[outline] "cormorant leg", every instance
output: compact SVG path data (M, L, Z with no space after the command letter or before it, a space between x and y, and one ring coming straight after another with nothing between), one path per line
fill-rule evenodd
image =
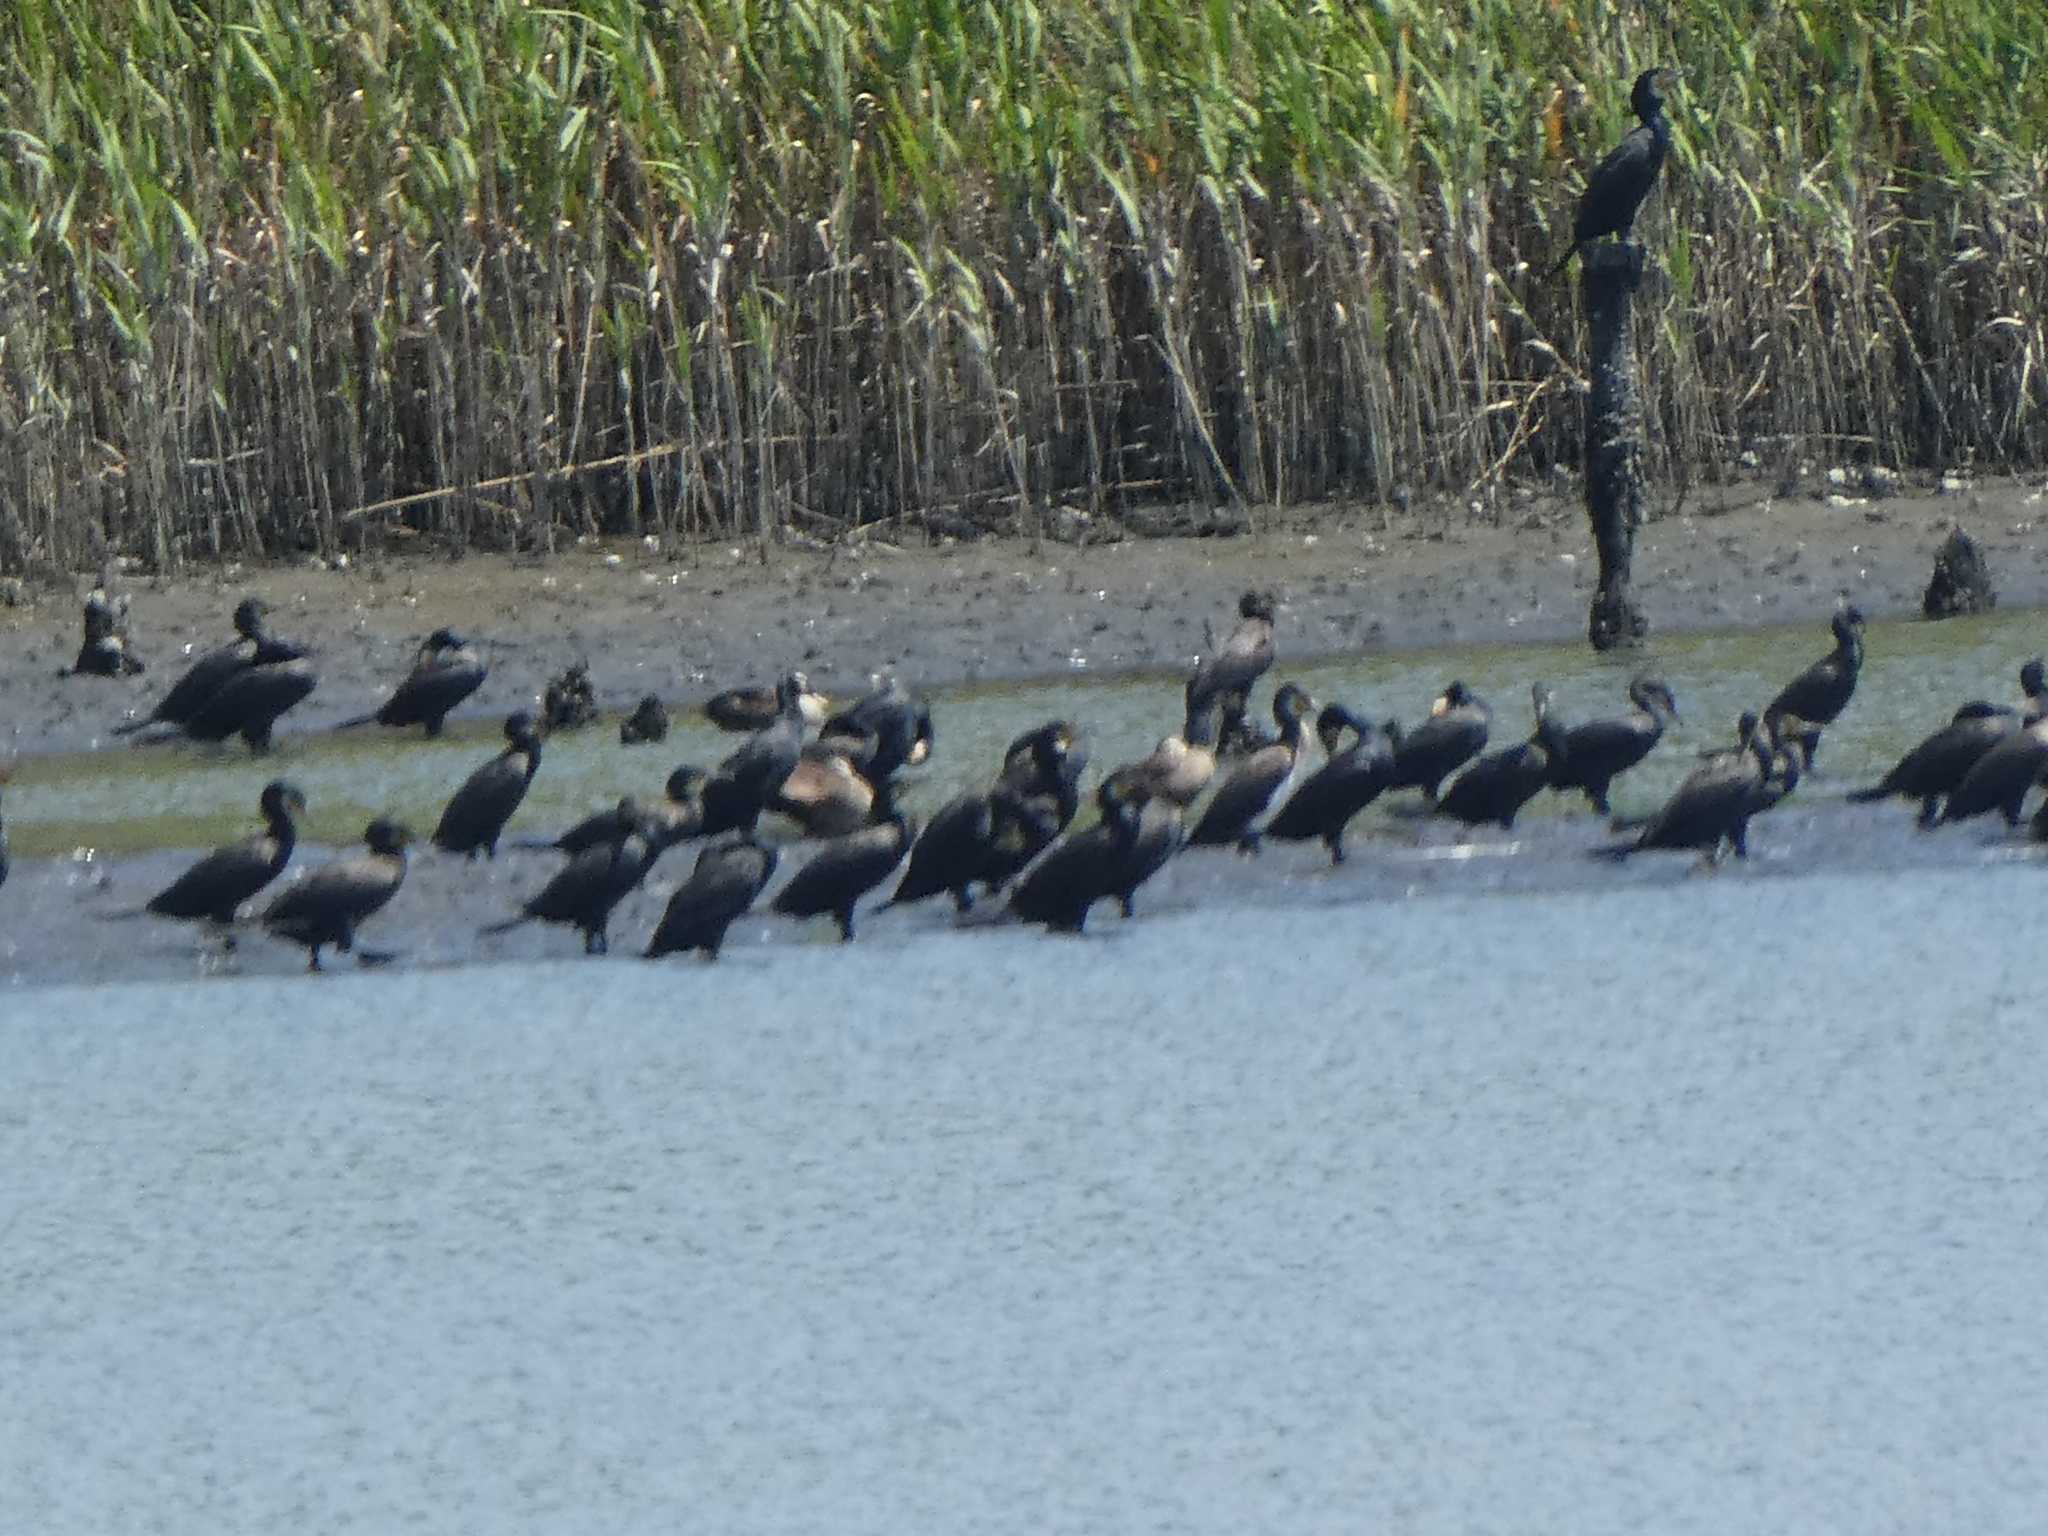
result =
M1938 824L1940 817L1939 812L1940 796L1930 795L1922 798L1918 825L1921 830L1930 830Z
M855 936L853 907L849 906L835 914L842 942L851 942Z
M1127 920L1135 917L1134 892L1125 892L1120 894L1119 899L1122 916Z
M1344 844L1344 833L1341 828L1325 838L1333 866L1342 864L1346 858L1346 850Z
M310 972L321 972L323 968L320 958L320 947L317 943L309 948L309 964L308 968Z
M974 898L970 888L966 884L955 889L954 894L957 912L964 914L972 911L974 904Z
M1588 787L1587 792L1597 814L1604 816L1611 816L1611 806L1608 794L1608 786L1603 783L1597 788Z

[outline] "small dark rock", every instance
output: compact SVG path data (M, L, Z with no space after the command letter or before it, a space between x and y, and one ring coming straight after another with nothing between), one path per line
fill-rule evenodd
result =
M1927 619L1934 620L1985 612L1995 607L1996 596L1981 547L1958 526L1953 528L1936 555L1933 573L1923 598L1923 613Z

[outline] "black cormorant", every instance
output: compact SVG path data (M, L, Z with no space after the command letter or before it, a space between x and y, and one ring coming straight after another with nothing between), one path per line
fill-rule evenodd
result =
M1628 696L1635 708L1625 715L1586 722L1562 732L1562 751L1552 754L1549 787L1562 791L1582 789L1595 810L1603 816L1611 814L1609 791L1613 779L1645 760L1670 725L1679 719L1674 695L1662 679L1640 674L1629 683Z
M1246 693L1272 666L1275 656L1274 630L1277 606L1273 593L1251 590L1241 594L1238 605L1239 620L1221 646L1200 660L1188 682L1186 696L1190 712L1199 710L1226 692Z
M706 776L702 769L683 764L669 775L662 798L648 803L633 796L622 797L615 806L594 812L554 839L526 839L515 845L523 849L578 854L595 845L618 841L645 821L663 849L699 835L704 824L700 790Z
M878 679L872 691L826 720L819 731L819 745L829 747L838 739L847 743L843 753L853 760L871 783L880 784L906 766L918 766L927 760L935 740L929 706L894 678Z
M642 697L632 712L620 723L620 741L622 745L654 744L665 740L670 730L669 716L659 696L655 694L647 694Z
M1134 897L1138 887L1156 875L1186 843L1183 810L1170 800L1147 795L1134 787L1124 786L1136 807L1136 818L1120 856L1112 861L1107 881L1107 893L1117 898L1123 918L1135 917Z
M332 861L278 894L264 910L260 922L273 936L308 948L310 970L321 970L321 947L331 945L345 953L353 951L357 927L393 899L406 873L406 848L412 840L410 829L386 817L370 822L364 835L368 853Z
M1859 609L1848 604L1836 612L1830 624L1836 641L1835 648L1784 686L1765 708L1762 719L1763 730L1774 740L1799 745L1802 769L1810 772L1823 728L1832 723L1849 703L1855 691L1862 661L1864 618Z
M521 709L507 718L503 729L508 746L472 773L447 804L431 839L439 849L473 858L480 852L494 859L499 838L524 797L541 761L541 738L532 712Z
M111 599L102 586L89 593L83 604L81 645L69 674L111 677L131 676L145 672L145 666L130 650L124 624L128 598Z
M859 899L883 883L903 861L914 841L914 827L899 812L876 824L826 841L784 886L770 906L775 913L798 918L832 915L845 942L854 938L855 905Z
M306 812L304 793L285 780L273 780L263 789L259 804L267 830L254 837L218 848L204 857L146 904L145 910L154 915L226 925L232 923L240 906L277 878L290 861L297 836L295 817Z
M1664 110L1663 88L1676 82L1676 71L1656 67L1639 75L1631 92L1631 107L1640 122L1598 163L1582 191L1574 222L1573 245L1550 275L1555 276L1588 244L1611 234L1627 241L1639 208L1656 183L1670 147L1671 131Z
M8 843L4 819L0 817L0 885L4 885L10 868ZM8 775L6 771L0 769L0 787L4 787Z
M1105 779L1096 792L1100 820L1056 844L1015 883L1009 894L1009 909L1024 921L1043 924L1056 931L1083 933L1088 910L1098 901L1113 895L1124 896L1136 886L1128 878L1135 867L1145 792L1120 772Z
M1403 736L1395 752L1394 777L1388 789L1420 788L1431 805L1435 805L1444 778L1484 750L1490 730L1490 708L1461 681L1452 681L1433 704L1430 717Z
M172 686L145 717L115 726L111 734L128 735L154 725L182 726L232 678L249 666L291 660L303 656L302 648L269 636L263 624L269 608L260 598L250 597L239 602L232 617L237 639L201 656Z
M1717 862L1724 845L1732 846L1738 857L1747 857L1746 835L1748 819L1783 797L1798 782L1797 756L1766 741L1755 712L1744 712L1738 724L1738 746L1706 756L1659 811L1642 823L1629 841L1594 850L1595 854L1617 859L1648 850L1690 850L1706 852L1710 862Z
M253 752L269 751L276 719L307 697L317 685L318 677L312 662L303 656L251 664L237 671L186 719L181 729L189 739L217 743L239 734Z
M1189 846L1220 846L1234 844L1244 853L1257 853L1264 826L1283 805L1307 771L1309 755L1304 719L1315 706L1307 693L1292 683L1280 687L1272 709L1281 740L1245 758L1216 792L1187 838Z
M778 862L778 850L756 843L749 834L742 834L710 844L700 854L691 876L674 892L645 952L650 959L677 952L701 951L708 960L716 959L730 924L743 914L766 886Z
M1564 755L1563 733L1549 718L1550 690L1541 683L1531 686L1535 721L1531 736L1522 743L1478 758L1448 787L1435 806L1437 813L1471 826L1497 824L1510 831L1521 809L1552 782L1553 764Z
M439 628L420 646L410 673L377 711L341 723L338 730L374 723L400 728L421 724L428 738L441 735L446 716L484 682L489 668L475 648L453 629Z
M1974 700L1958 709L1949 723L1914 746L1877 784L1851 792L1847 798L1853 802L1869 802L1896 796L1920 801L1919 823L1924 829L1940 822L1943 803L1981 759L2001 741L2021 729L2024 717L2018 710ZM2044 698L2042 659L2032 659L2021 670L2026 721L2038 717Z
M1073 727L1067 721L1053 721L1018 736L1008 748L996 782L988 791L969 791L951 799L934 814L912 848L909 865L889 904L906 904L949 892L962 913L972 909L976 884L991 893L1000 889L1066 829L1078 806L1078 782L1088 756Z
M2048 773L2048 715L2005 735L1976 761L1950 793L1938 821L1942 824L1963 821L1997 809L2010 827L2017 827L2023 818L2025 797Z
M804 724L801 701L809 688L801 672L790 672L777 686L780 711L775 719L727 757L703 787L706 836L736 830L752 833L763 811L802 758Z
M1304 780L1265 828L1264 837L1286 841L1323 840L1335 864L1346 858L1344 839L1348 824L1382 794L1392 782L1396 747L1402 735L1398 723L1390 720L1376 726L1341 705L1326 706L1317 719L1317 733L1329 760ZM1353 733L1352 745L1339 749L1345 732Z
M772 725L780 713L777 686L757 685L726 690L706 701L702 711L712 723L722 729L735 732L754 732ZM799 708L805 725L814 729L822 725L830 712L832 702L827 695L810 690L807 685L799 698Z
M595 843L574 854L539 891L525 901L518 916L485 926L480 932L497 935L532 919L574 926L582 934L586 955L608 952L607 928L611 915L620 902L641 884L664 847L657 829L643 818L614 840Z

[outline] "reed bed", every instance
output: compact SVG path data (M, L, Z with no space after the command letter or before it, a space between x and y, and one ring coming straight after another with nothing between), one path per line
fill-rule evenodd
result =
M1667 180L1638 227L1662 266L1640 324L1653 476L1707 480L1801 456L1935 469L2048 464L2048 58L2028 7L1971 1L1689 0L1661 9L1567 0L1226 0L1099 6L1088 0L124 0L19 0L0 21L0 568L69 569L118 550L160 567L233 555L344 552L421 534L452 546L543 547L559 533L765 539L875 525L1066 532L1164 504L1274 505L1439 494L1466 505L1577 462L1579 323L1574 281L1552 278L1583 171L1626 128L1628 80L1655 61L1684 68Z

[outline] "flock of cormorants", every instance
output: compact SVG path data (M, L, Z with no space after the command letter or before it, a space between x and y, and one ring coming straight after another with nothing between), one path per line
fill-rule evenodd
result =
M644 953L718 952L730 925L768 890L784 850L759 835L763 816L779 815L818 846L767 904L790 918L830 917L850 941L859 904L901 872L885 908L949 895L962 914L998 895L1016 919L1078 934L1096 903L1114 898L1128 917L1140 886L1187 849L1258 851L1266 841L1319 842L1340 863L1355 819L1383 796L1413 790L1427 813L1469 825L1507 827L1543 791L1580 794L1605 818L1614 782L1646 759L1680 715L1673 689L1653 675L1632 680L1627 713L1569 725L1557 719L1543 684L1532 687L1533 728L1527 738L1488 752L1493 712L1463 682L1451 681L1418 724L1373 719L1284 682L1272 695L1270 731L1253 720L1252 693L1275 663L1273 596L1247 591L1230 634L1197 664L1182 689L1182 726L1143 757L1109 771L1093 792L1098 818L1075 830L1089 754L1076 727L1056 719L1017 736L987 783L947 800L921 829L897 806L901 774L927 760L936 739L928 703L892 679L839 710L792 671L771 688L731 690L706 702L706 716L746 739L713 768L678 766L657 801L628 797L555 837L512 844L564 856L560 870L491 933L536 920L575 928L592 954L607 950L610 917L673 846L702 843L693 871L673 893ZM1853 699L1863 664L1863 616L1847 605L1832 618L1833 648L1738 722L1732 745L1705 754L1663 806L1593 853L1616 860L1654 849L1746 857L1748 826L1811 774L1823 734ZM1925 828L1997 811L2018 826L2030 788L2048 776L2048 689L2038 657L2021 668L2018 707L1973 700L1853 800L1911 799ZM238 733L260 751L277 717L313 686L304 651L267 633L263 604L250 598L234 611L235 641L201 656L130 731L153 725L211 741ZM405 876L411 830L382 816L366 829L365 848L283 888L254 918L270 934L305 947L316 970L324 948L353 951L358 927L393 899ZM226 930L289 866L306 797L280 779L261 792L262 833L206 855L140 910ZM504 722L505 746L455 789L429 839L442 853L493 858L542 761L546 722L521 709ZM488 671L463 637L443 628L427 638L408 673L379 710L343 725L420 726L431 737ZM2032 827L2048 840L2048 804Z
M1093 795L1099 818L1073 831L1088 754L1072 724L1053 720L1013 740L991 782L947 801L921 830L897 807L898 774L927 757L934 741L929 708L894 680L836 713L799 673L711 698L706 716L748 739L713 769L679 766L655 803L629 797L550 840L524 844L567 856L558 872L492 933L534 920L576 928L590 953L606 951L610 916L673 845L703 842L692 874L674 891L644 953L718 952L729 926L767 890L782 854L757 836L761 816L774 812L822 843L769 902L776 914L829 918L852 940L858 903L903 870L887 907L950 895L961 913L1000 893L1017 919L1078 934L1096 903L1114 898L1129 917L1137 890L1182 850L1318 841L1341 863L1348 827L1383 794L1417 790L1429 812L1467 824L1512 827L1522 808L1543 791L1579 792L1605 817L1614 780L1646 759L1679 713L1675 693L1658 677L1635 678L1625 715L1566 726L1553 716L1549 689L1532 687L1533 732L1489 753L1490 708L1456 680L1413 729L1316 702L1292 682L1275 692L1270 733L1252 720L1250 694L1275 661L1273 597L1247 592L1234 630L1186 679L1182 730L1102 778ZM1654 849L1746 856L1748 826L1811 774L1822 734L1851 701L1863 665L1863 617L1846 605L1833 617L1834 648L1738 723L1733 745L1704 755L1662 807L1595 853L1616 860ZM1854 800L1913 799L1925 828L1997 811L2017 826L2030 788L2048 774L2048 696L2038 658L2023 667L2019 708L1973 700ZM309 695L317 680L306 652L266 631L264 605L252 597L234 611L235 640L199 658L144 718L116 728L120 735L154 726L213 743L237 735L261 752L279 716ZM367 852L328 864L274 898L256 920L273 935L305 946L317 970L322 948L353 949L357 927L391 900L404 878L410 830L385 817L367 827ZM492 858L541 763L547 724L588 718L595 706L585 675L551 688L543 720L522 709L505 722L506 746L453 793L430 839L443 852ZM207 855L146 905L147 913L226 926L288 866L305 797L282 779L262 791L263 833ZM1591 172L1576 211L1570 258L1608 235L1625 241L1671 147L1662 93L1676 73L1659 67L1636 78L1630 103L1640 123ZM460 635L444 628L427 637L410 672L379 709L344 725L421 726L430 737L486 677L486 663ZM119 677L143 670L126 646L118 607L100 591L88 598L76 672ZM621 728L622 741L660 740L668 727L659 699L647 698ZM4 826L0 826L0 882L7 871ZM2048 805L2032 827L2048 840Z

